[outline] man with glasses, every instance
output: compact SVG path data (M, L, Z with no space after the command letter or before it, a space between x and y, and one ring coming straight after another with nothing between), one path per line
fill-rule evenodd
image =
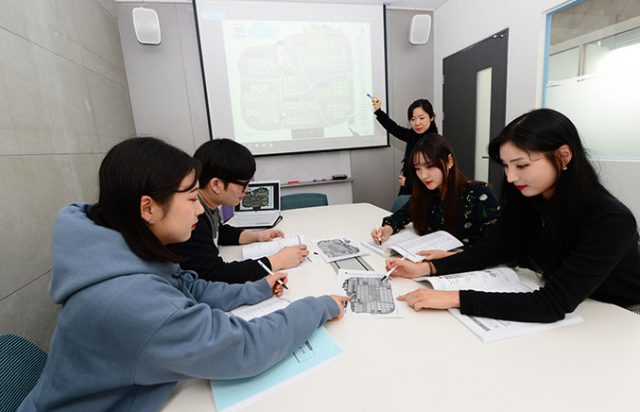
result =
M239 245L262 241L269 241L284 236L283 232L275 229L257 232L244 230L227 225L221 224L218 206L235 206L241 202L247 190L248 185L256 170L256 165L252 154L247 148L229 139L215 139L201 145L193 156L202 163L202 172L199 179L200 188L198 194L205 211L199 218L191 237L188 241L170 246L173 252L189 259L181 264L181 268L197 271L200 278L212 281L221 281L229 283L241 283L260 279L267 274L255 259L238 262L224 262L219 255L218 245ZM298 266L309 253L305 245L287 247L274 255L259 260L272 270L276 271Z

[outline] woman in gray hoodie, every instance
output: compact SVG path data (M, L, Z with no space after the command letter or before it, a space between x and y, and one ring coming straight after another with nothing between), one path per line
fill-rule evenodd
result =
M268 276L258 281L232 285L199 280L194 272L181 270L179 263L183 258L171 252L165 245L187 240L203 209L197 199L199 163L182 151L154 138L133 138L111 148L100 168L100 196L97 204L70 204L60 211L53 227L51 299L62 306L51 342L47 364L37 384L20 406L18 411L93 411L157 411L178 381L191 378L232 379L257 375L288 355L328 320L342 318L342 298L336 296L308 297L297 301L284 309L250 321L227 315L227 311L244 304L254 304L283 291L277 280L287 283L285 275Z

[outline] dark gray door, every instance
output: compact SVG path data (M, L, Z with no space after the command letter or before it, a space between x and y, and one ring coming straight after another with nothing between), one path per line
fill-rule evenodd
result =
M489 138L497 136L505 124L508 28L443 60L443 134L450 142L458 160L458 166L470 179L488 180L498 192L502 179L502 167L489 161L486 150Z

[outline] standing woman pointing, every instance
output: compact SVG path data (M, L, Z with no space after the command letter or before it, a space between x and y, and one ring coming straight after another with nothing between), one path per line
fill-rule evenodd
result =
M391 134L400 140L406 143L406 147L402 162L403 162L401 173L398 179L401 187L398 195L410 195L412 192L412 185L409 172L406 167L408 157L412 153L415 143L425 136L432 133L438 133L438 129L435 123L435 116L432 105L429 100L423 99L419 99L413 102L408 108L407 116L412 128L407 128L400 126L388 116L385 112L381 110L381 102L379 98L372 96L372 103L375 109L375 114L378 122Z

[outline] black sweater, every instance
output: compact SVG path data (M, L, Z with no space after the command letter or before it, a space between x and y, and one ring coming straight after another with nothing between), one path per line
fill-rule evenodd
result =
M640 260L637 225L633 215L622 203L605 194L596 194L573 239L566 244L573 244L558 269L552 270L556 265L547 258L553 254L545 242L532 242L533 246L530 256L537 269L542 271L546 282L538 291L531 293L495 293L472 291L460 291L461 313L469 315L520 321L551 322L565 318L565 314L574 311L579 304L588 297L621 306L629 306L640 303ZM515 256L508 238L508 228L501 218L490 233L476 245L464 252L433 262L439 275L482 269L515 261Z
M231 283L242 283L261 279L266 275L266 271L259 265L257 260L248 259L244 261L226 262L219 256L219 250L213 239L215 229L209 216L214 215L219 221L219 214L211 212L207 217L207 211L200 216L195 228L192 232L191 238L185 242L168 246L171 250L181 256L188 257L187 261L180 264L181 268L195 271L201 279ZM244 230L215 222L218 229L218 244L223 245L238 245L240 235ZM260 259L267 267L271 268L269 259L265 257ZM209 208L203 203L205 210Z
M378 122L391 134L400 140L407 143L403 159L402 175L406 178L405 186L401 188L399 195L411 195L412 184L409 172L406 167L407 160L417 142L423 137L428 134L437 133L437 129L435 122L431 122L430 127L424 132L420 134L416 133L413 129L400 126L390 118L385 112L379 109L374 112Z

